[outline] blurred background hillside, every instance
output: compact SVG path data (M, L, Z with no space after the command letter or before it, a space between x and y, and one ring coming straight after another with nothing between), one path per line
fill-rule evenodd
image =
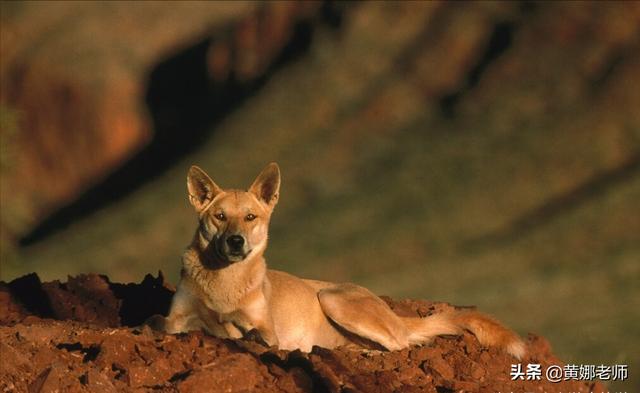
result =
M2 2L0 31L1 197L1 278L6 281L33 271L48 281L84 272L102 272L115 281L139 281L146 272L164 271L172 282L177 282L181 253L193 236L197 219L186 199L186 171L192 163L203 167L222 187L247 187L267 162L279 162L283 175L281 198L273 218L267 259L271 267L318 279L358 282L381 294L477 305L522 333L535 332L546 336L561 359L576 364L629 364L631 380L611 386L640 391L640 317L640 3L480 2L335 3L113 2L30 3Z

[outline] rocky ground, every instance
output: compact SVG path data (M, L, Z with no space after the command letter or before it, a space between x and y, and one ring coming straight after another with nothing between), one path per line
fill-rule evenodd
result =
M558 382L511 380L510 369L517 361L501 351L481 347L471 334L455 337L439 337L431 344L394 352L360 351L343 348L329 350L317 347L310 353L292 352L269 349L251 341L223 340L198 332L176 335L165 335L140 324L152 314L167 312L173 290L160 273L157 278L148 274L140 284L113 284L106 276L88 275L69 277L66 283L56 281L42 283L36 274L32 274L0 285L0 349L1 353L0 388L4 391L27 392L80 391L103 392L127 391L190 392L214 391L235 392L261 391L314 392L554 392L598 392L606 390L597 383L573 381ZM426 315L453 307L448 304L406 300L386 300L399 315ZM529 335L529 353L522 363L537 363L546 366L561 363L552 353L545 338Z

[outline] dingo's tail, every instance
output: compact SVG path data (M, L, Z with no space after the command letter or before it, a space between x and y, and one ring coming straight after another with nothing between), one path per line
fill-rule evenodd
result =
M518 359L522 358L527 350L525 344L517 334L490 317L475 311L457 311L435 314L422 318L402 318L409 333L408 339L411 344L425 343L437 335L460 334L465 329L474 334L482 345L501 348Z
M421 344L429 341L439 335L458 335L462 333L461 328L456 324L452 318L452 313L436 313L423 318L413 317L401 317L407 328L408 334L408 340L410 344Z

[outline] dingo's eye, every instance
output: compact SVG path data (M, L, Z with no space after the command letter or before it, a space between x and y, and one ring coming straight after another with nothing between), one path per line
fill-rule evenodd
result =
M226 219L226 217L224 213L221 212L216 214L215 213L214 217L219 220L221 221L225 221Z
M252 221L257 217L253 214L250 213L246 215L245 220L248 221Z

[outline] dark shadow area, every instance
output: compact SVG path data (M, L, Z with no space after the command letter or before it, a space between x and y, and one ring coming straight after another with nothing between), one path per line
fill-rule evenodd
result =
M33 273L13 280L7 284L0 283L0 293L7 291L10 295L10 301L20 305L11 317L4 314L11 314L11 310L0 310L0 321L7 320L20 321L30 314L39 318L47 318L59 320L72 320L90 323L100 326L118 327L123 326L133 327L142 325L146 320L155 315L167 315L173 298L174 289L167 284L163 274L159 272L157 277L147 274L141 283L112 283L107 276L92 274L69 277L65 284L58 281L42 283L37 274Z
M133 283L125 284L113 283L109 282L109 286L115 297L121 301L119 312L121 326L127 326L132 327L141 325L149 318L154 315L159 314L164 316L168 315L169 310L174 291L168 288L165 284L165 279L160 271L157 278L149 274L146 275L141 283L137 284ZM108 282L107 276L102 277Z
M638 37L632 45L619 48L617 50L610 54L607 60L601 68L599 72L592 76L589 81L590 93L594 95L598 94L607 84L616 73L617 69L629 61L633 61L633 57L640 53L640 37Z
M507 20L496 23L488 40L484 51L476 63L468 72L464 84L457 90L440 98L439 103L440 108L444 116L450 119L455 117L457 106L459 102L466 94L477 86L482 76L491 65L512 46L515 34L523 19L531 16L537 11L538 3L531 1L523 1L519 3L519 16L511 20Z
M441 98L439 103L443 114L448 118L454 118L457 105L461 98L468 92L477 86L483 74L493 62L497 60L511 45L516 27L516 24L512 21L504 21L496 24L491 34L484 52L475 65L471 68L467 74L466 79L462 87L456 91L446 95Z
M160 63L150 71L145 99L152 119L154 134L152 141L135 156L87 191L77 200L53 213L19 241L19 246L29 246L66 227L73 222L125 197L146 183L158 177L178 161L193 151L214 133L217 124L236 109L248 98L255 94L282 66L304 54L311 45L314 30L322 24L338 29L342 24L342 14L344 6L325 2L318 17L299 20L294 25L290 39L262 73L253 79L242 81L237 78L232 64L229 76L224 82L216 83L208 76L207 61L208 50L219 39L229 45L224 39L233 33L233 25L219 34L213 34Z
M306 357L304 353L299 350L295 350L286 354L284 358L273 352L264 352L258 356L254 355L261 363L269 366L274 365L288 372L292 370L301 370L310 378L311 392L316 393L327 393L332 391L331 386L328 385L322 374L318 372L311 361ZM297 386L304 390L309 390L308 381L297 379ZM313 351L318 351L323 350L319 347L315 347ZM239 350L243 349L240 344Z
M12 297L16 300L30 313L45 318L54 318L54 311L48 295L43 289L41 280L36 273L32 273L11 281L8 285L9 291Z
M61 343L55 346L58 349L63 349L69 352L79 352L83 354L83 363L86 363L90 361L94 361L100 353L101 349L100 345L92 345L85 347L81 343L78 342L74 343Z
M612 188L626 182L640 174L640 154L635 154L623 164L617 167L596 175L582 184L565 193L549 199L543 204L523 214L504 228L500 230L469 241L462 247L466 250L471 250L475 251L497 245L514 241L524 236L534 230L549 223L562 214L566 214L592 199L602 195Z

